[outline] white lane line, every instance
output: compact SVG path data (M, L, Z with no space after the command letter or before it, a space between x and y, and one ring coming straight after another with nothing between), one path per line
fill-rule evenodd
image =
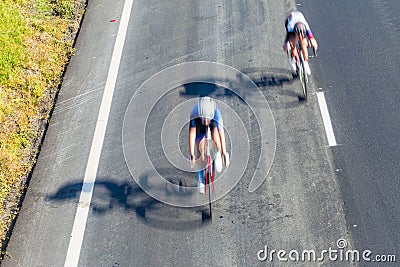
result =
M322 117L326 133L328 140L329 146L335 146L337 145L331 121L329 114L329 113L325 99L324 93L322 92L317 92L317 97Z
M86 169L82 188L70 240L64 267L73 267L78 266L79 258L88 215L93 192L100 156L108 121L111 104L114 91L124 44L133 2L133 0L126 0L124 4L123 10L114 48L108 74L103 96L97 121Z

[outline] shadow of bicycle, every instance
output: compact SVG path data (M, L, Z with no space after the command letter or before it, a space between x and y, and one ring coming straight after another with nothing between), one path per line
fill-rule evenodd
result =
M279 68L273 68L256 67L252 68L247 68L242 70L242 72L249 76L259 88L263 91L268 92L268 95L276 95L287 96L291 98L295 98L297 101L292 105L296 106L296 103L301 102L305 100L300 90L300 84L298 80L298 76L289 69Z
M183 208L171 206L161 202L150 196L144 191L130 178L122 181L118 179L99 177L95 183L93 194L90 207L93 216L100 216L117 209L126 211L127 213L134 212L137 218L150 227L175 230L179 229L183 231L193 229L193 227L203 227L208 220L208 218L204 216L203 211L206 207ZM49 203L74 201L78 204L83 182L78 181L65 184L52 194L47 195L46 199ZM141 177L141 182L146 183L146 174ZM171 214L181 214L178 216L171 216ZM170 181L173 183L180 182L176 180ZM173 192L168 193L173 194Z

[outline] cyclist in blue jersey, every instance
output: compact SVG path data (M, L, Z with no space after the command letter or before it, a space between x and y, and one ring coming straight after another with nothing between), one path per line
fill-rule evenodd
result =
M229 155L226 150L226 146L225 135L223 125L223 121L220 109L216 104L214 100L209 97L201 97L196 105L193 109L190 116L189 135L189 141L190 163L192 169L194 167L196 154L198 155L200 169L198 172L198 184L200 192L204 192L203 172L201 169L203 165L202 159L204 158L205 148L204 144L207 126L210 126L211 136L216 150L215 157L215 168L217 172L222 172L222 161L224 161L227 167L229 164ZM196 148L198 153L194 153Z

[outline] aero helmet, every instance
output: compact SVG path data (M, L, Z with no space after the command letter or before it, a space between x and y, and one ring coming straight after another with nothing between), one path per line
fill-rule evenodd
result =
M306 28L305 24L301 23L302 22L297 22L294 27L294 32L304 37L306 36L307 29Z
M211 119L213 119L215 106L214 100L209 97L201 97L198 102L198 114L200 118Z

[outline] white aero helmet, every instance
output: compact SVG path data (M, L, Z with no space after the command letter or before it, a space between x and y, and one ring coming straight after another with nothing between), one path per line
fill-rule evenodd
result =
M198 102L198 114L200 118L209 119L213 119L214 117L215 104L214 100L209 97L201 97Z

